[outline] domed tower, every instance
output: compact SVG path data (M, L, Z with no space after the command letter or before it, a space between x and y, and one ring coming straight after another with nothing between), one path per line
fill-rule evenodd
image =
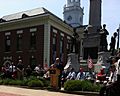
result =
M63 13L65 22L69 24L73 27L77 27L81 25L83 25L83 14L84 16L83 12L83 8L81 8L80 0L67 0L66 5L64 7L64 12Z

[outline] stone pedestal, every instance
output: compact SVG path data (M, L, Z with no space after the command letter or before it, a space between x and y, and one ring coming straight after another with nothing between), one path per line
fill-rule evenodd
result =
M107 71L108 67L109 69L110 63L106 62L108 61L110 56L110 52L106 52L102 51L104 52L98 52L98 57L97 64L95 64L95 71L98 71L99 72L102 67L105 67Z
M68 58L66 66L65 65L64 69L69 69L70 67L74 68L75 71L78 72L80 67L80 65L78 61L78 55L75 53L70 53L69 55L68 53Z

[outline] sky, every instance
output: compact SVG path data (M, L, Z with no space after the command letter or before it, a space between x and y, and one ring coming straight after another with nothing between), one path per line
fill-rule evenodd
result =
M0 19L3 16L19 12L28 10L36 8L43 7L45 8L54 14L62 19L63 19L63 7L66 3L67 0L0 0ZM106 38L108 38L108 42L110 42L111 34L112 36L115 31L116 33L116 29L118 29L120 22L120 0L102 0L102 24L106 24L107 25L106 27L109 33L109 36ZM81 0L81 7L84 7L84 25L87 25L89 21L89 0Z

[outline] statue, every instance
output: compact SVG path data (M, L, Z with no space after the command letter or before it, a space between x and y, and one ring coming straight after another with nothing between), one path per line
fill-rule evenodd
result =
M106 25L104 23L103 28L103 30L101 27L100 32L100 51L106 51L104 52L108 51L107 48L108 43L107 42L107 35L109 35L109 33L106 29Z
M71 53L74 53L72 52L77 53L78 53L78 52L79 48L78 50L79 46L79 41L78 40L79 36L76 32L76 28L74 28L74 32L73 35L72 40Z
M114 55L115 47L117 34L116 31L111 38L111 41L109 45L110 45L110 47L109 51L112 52L111 55Z

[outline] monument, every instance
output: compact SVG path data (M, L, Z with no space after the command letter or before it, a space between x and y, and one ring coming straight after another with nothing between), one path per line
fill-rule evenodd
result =
M107 47L108 45L107 39L107 35L109 35L109 33L106 28L106 26L107 25L103 24L103 30L102 27L99 31L100 39L100 46L98 54L98 59L95 67L95 71L98 72L100 71L100 68L104 67L104 69L105 67L107 71L110 65L109 61L108 63L107 61L108 61L110 56L110 52L109 52ZM96 66L99 66L99 70L98 68L96 71Z
M106 25L104 23L103 28L102 30L101 28L99 34L100 32L100 50L98 51L108 51L107 46L108 45L107 40L107 35L109 35L108 31L106 29Z
M80 67L80 65L78 61L79 59L78 58L78 54L79 50L78 52L79 48L79 38L78 40L79 36L76 32L76 28L74 28L74 32L72 40L71 52L72 53L68 54L68 58L66 66L65 65L64 69L68 69L68 71L70 67L74 68L76 72L78 72Z
M92 59L97 59L98 55L98 51L100 46L99 44L100 42L100 38L99 34L98 29L100 29L101 25L101 0L90 0L90 4L89 15L89 23L87 28L86 29L85 34L84 32L83 44L83 48L84 52L83 59L87 59L89 55Z
M110 51L112 56L113 56L115 51L115 47L117 34L116 31L111 38L110 46L110 50L108 51Z

